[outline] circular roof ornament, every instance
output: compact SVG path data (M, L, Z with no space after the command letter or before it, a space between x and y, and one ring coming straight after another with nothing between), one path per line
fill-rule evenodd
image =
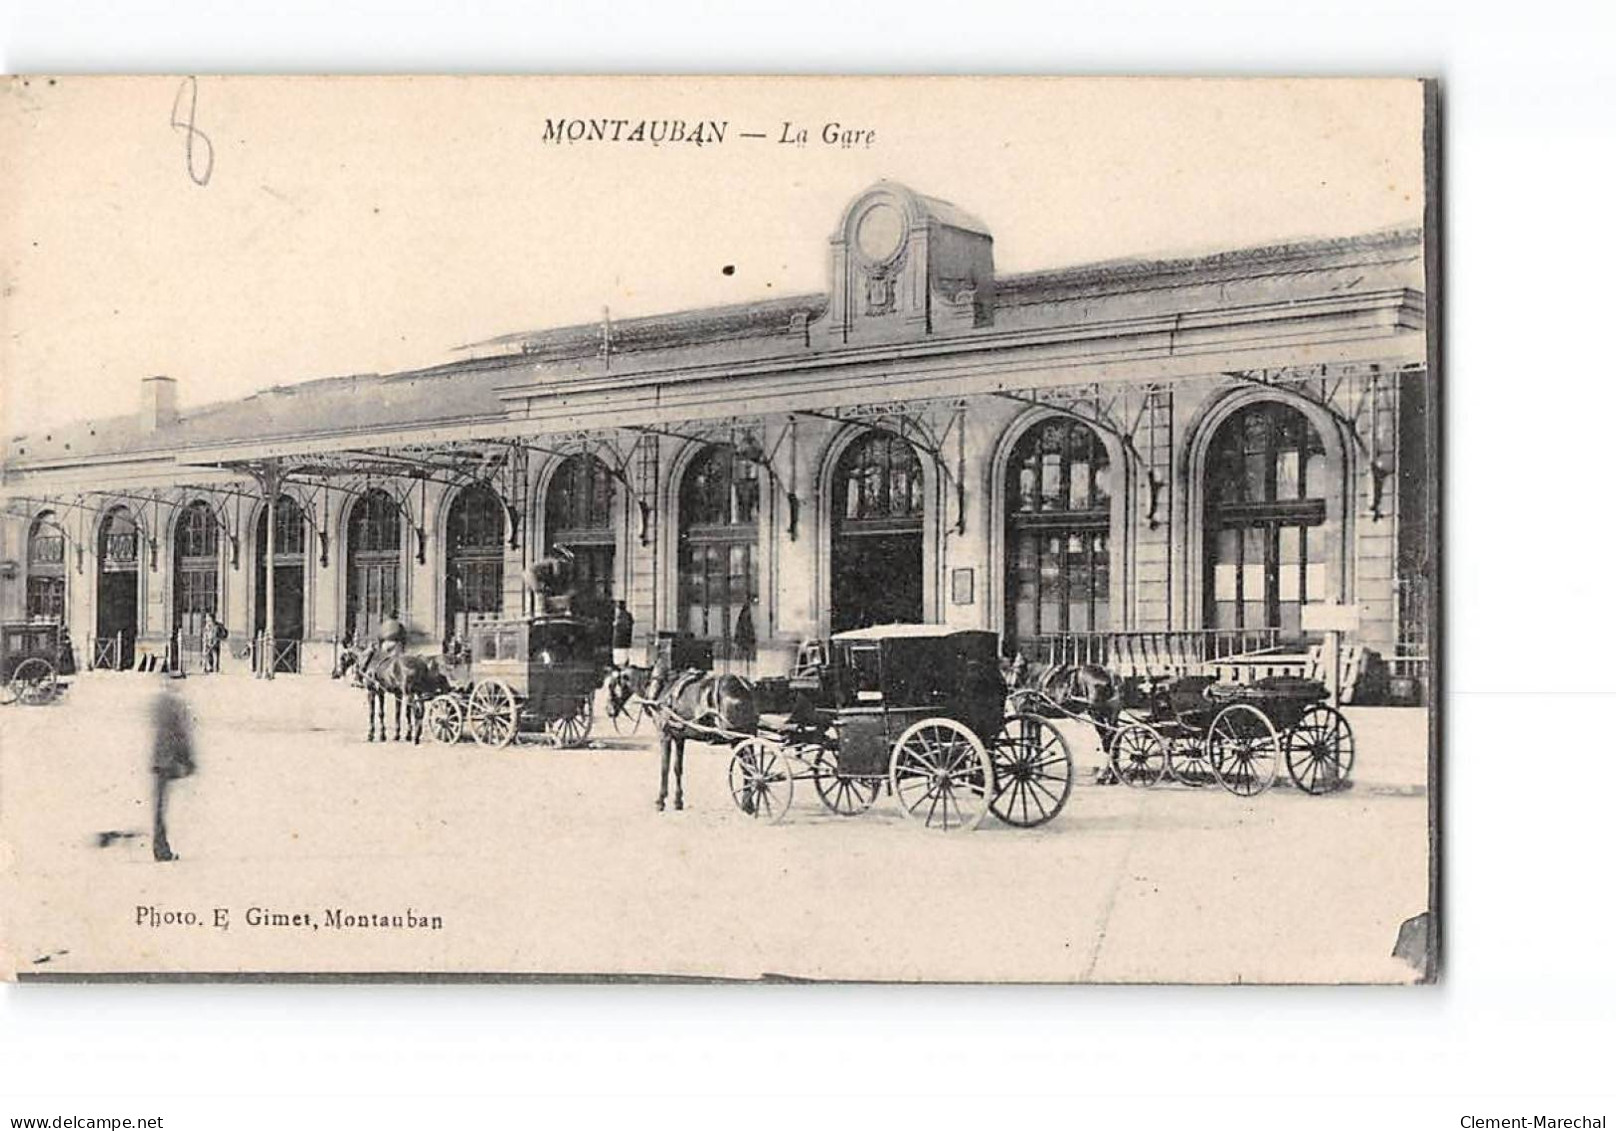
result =
M870 206L857 221L855 241L861 254L873 262L882 263L893 259L902 248L906 234L906 221L901 211L889 203L878 201Z

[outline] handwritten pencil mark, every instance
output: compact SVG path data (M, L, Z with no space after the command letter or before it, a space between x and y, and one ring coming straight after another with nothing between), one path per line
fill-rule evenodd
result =
M184 134L187 172L195 185L206 186L211 178L214 162L214 147L208 136L196 126L198 93L196 76L187 76L180 84L171 111L170 127ZM189 98L188 114L181 120L181 107L188 94ZM199 165L199 158L204 158Z

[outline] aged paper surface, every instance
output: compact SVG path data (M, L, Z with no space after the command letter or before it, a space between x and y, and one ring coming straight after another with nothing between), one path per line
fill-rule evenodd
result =
M5 706L0 707L0 935L7 972L38 976L376 974L1133 982L1413 982L1428 974L1436 392L1426 336L1426 90L1414 80L38 78L10 79L0 117L0 364L6 421L0 554Z

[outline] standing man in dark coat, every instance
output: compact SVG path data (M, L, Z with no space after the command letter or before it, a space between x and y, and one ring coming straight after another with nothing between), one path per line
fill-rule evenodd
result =
M166 862L179 859L168 842L166 823L166 803L169 784L176 779L190 776L195 770L190 711L172 683L164 683L153 706L153 723L154 739L151 769L154 776L153 851L155 861Z
M626 668L631 663L633 642L634 620L623 599L616 602L612 623L612 652L613 664L618 668Z

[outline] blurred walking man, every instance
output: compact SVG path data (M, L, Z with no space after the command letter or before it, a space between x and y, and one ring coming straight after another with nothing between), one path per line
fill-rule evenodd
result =
M164 682L153 705L152 717L154 737L151 768L154 778L154 800L152 846L155 860L165 862L179 859L168 842L166 820L167 793L170 783L176 779L190 776L195 770L190 711L172 683Z

